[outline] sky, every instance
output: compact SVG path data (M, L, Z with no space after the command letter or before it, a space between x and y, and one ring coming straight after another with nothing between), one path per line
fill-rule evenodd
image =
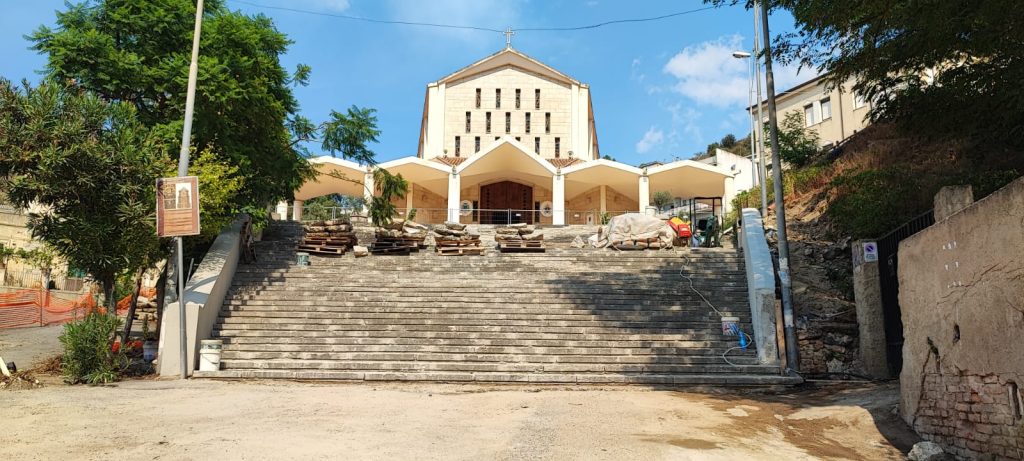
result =
M271 17L276 27L294 41L281 62L290 70L300 63L313 67L309 85L295 90L302 114L316 121L326 120L331 110L343 111L353 105L377 109L382 136L373 149L382 161L416 154L426 85L503 48L506 36L493 32L368 23L320 15L258 7L253 4L380 19L474 26L492 29L581 26L612 20L658 16L707 6L695 0L247 0L226 0L229 9ZM689 158L729 132L742 139L750 130L747 114L749 63L731 56L733 50L750 50L753 45L754 24L752 12L737 6L707 10L652 22L618 24L582 31L520 31L513 37L512 46L590 86L601 153L628 164ZM10 80L38 81L46 58L29 49L24 36L43 24L54 25L55 11L65 9L64 0L38 0L18 2L7 0L0 21L0 76ZM813 77L812 71L777 65L775 71L778 92ZM771 16L772 35L793 29L792 17L782 11Z

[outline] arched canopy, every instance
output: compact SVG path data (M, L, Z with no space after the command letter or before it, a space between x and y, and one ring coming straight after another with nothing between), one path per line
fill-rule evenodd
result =
M638 188L638 179L642 171L638 168L614 161L604 159L600 159L565 168L561 171L565 176L565 196L570 199L579 195L599 185L604 185L635 201L638 200L639 193Z
M461 177L463 185L469 184L490 182L496 180L511 180L533 184L550 184L552 178L556 173L556 169L551 163L537 155L529 152L523 145L506 136L491 145L485 150L473 156L458 166L456 170Z
M425 189L442 197L447 196L448 188L448 176L451 171L450 167L437 162L414 157L406 157L382 163L378 166L395 175L401 174L403 178L416 187Z
M651 194L666 190L674 197L692 198L697 197L722 197L726 196L725 185L725 179L733 175L724 169L688 160L684 160L651 167L647 171L650 185L649 189Z
M345 195L361 197L364 195L364 189L362 184L366 171L365 167L354 162L327 156L321 156L309 160L316 172L316 177L304 183L295 193L295 200L306 200L321 196L335 193ZM343 179L334 176L340 176L346 178Z

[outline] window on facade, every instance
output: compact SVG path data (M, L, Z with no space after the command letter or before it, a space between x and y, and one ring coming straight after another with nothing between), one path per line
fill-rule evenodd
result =
M541 90L539 89L535 89L535 109L540 109Z
M501 108L501 89L496 89L495 92L495 107L497 108Z
M853 95L854 107L855 109L863 107L866 105L866 99L862 93L854 91Z
M456 157L459 157L461 152L461 137L456 135L455 139L454 152Z
M554 141L554 148L555 158L559 158L560 156L560 138L555 136Z
M831 110L831 105L830 98L825 98L820 101L821 111L821 119L826 120L832 117Z
M518 136L516 138L515 136L515 140L518 142L521 142L521 138Z
M471 112L467 111L465 114L465 130L468 134L471 130Z
M481 90L480 88L476 88L475 99L475 106L477 109L481 108Z
M515 92L515 106L516 110L521 108L521 89L516 89Z
M547 112L549 113L545 113L545 132L546 134L550 134L551 130L551 113Z
M530 133L531 131L531 113L527 112L525 115L525 133Z
M496 141L497 141L501 138L499 136L495 136L494 139Z
M808 105L804 107L805 126L811 126L816 123L814 115L814 109L813 105Z
M477 136L474 141L475 146L474 147L474 152L479 152L481 148L481 137Z
M505 132L510 134L511 130L511 113L506 111L505 116Z
M485 117L485 132L490 134L491 130L491 112L486 112Z
M539 137L535 137L534 140L535 153L539 155L540 153L540 148L541 138Z

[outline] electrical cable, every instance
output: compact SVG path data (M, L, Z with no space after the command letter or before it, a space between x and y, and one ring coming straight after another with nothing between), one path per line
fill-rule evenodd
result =
M381 24L403 25L481 31L499 33L505 33L505 30L485 27L423 22L377 19L358 16L288 7L261 4L244 0L227 0L230 2L264 9L284 11L358 21ZM716 8L714 5L700 8L661 15L652 17L612 20L594 24L580 26L513 28L512 32L527 31L574 31L594 29L610 25L628 23L651 22L700 12Z
M683 274L683 271L690 262L688 257L684 256L684 263L679 270L679 276L688 281L690 290L697 294L710 308L722 318L727 317L698 290L694 286L692 278ZM736 346L728 349L720 356L729 366L738 367L743 366L729 360L728 354L734 350L741 349L745 350L754 344L754 339L748 334L744 332L735 325L734 330L741 338L745 336L748 342L746 346Z

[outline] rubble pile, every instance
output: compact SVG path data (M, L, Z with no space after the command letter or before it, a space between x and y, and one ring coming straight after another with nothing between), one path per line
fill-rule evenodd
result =
M377 255L389 254L394 255L406 255L425 247L424 241L428 233L428 227L413 221L398 219L384 226L375 228L374 232L375 240L368 249L369 253Z
M298 250L312 254L332 256L344 255L346 251L356 245L357 241L351 222L339 220L330 220L326 221L315 221L304 225L304 237L298 246Z
M483 254L483 249L480 245L481 241L479 235L468 231L465 224L452 221L447 221L443 224L434 226L433 231L433 238L436 252L443 255L478 255Z
M503 252L515 251L520 252L524 251L541 252L545 251L543 240L544 234L536 230L534 225L523 223L519 223L495 228L495 239L498 244L499 249Z

